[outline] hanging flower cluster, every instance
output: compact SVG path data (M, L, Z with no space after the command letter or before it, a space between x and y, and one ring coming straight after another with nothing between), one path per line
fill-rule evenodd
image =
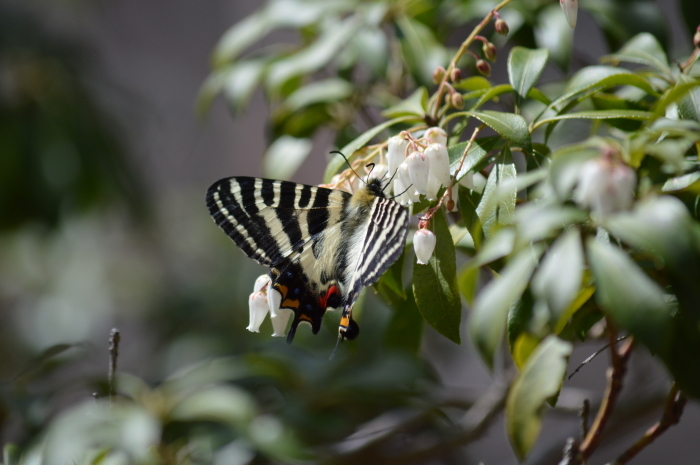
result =
M446 147L447 135L443 129L435 127L427 130L423 138L414 140L406 131L389 139L387 155L388 170L389 176L394 175L393 192L399 203L410 204L418 201L421 195L425 195L428 200L435 200L442 186L448 186L450 182L450 168L448 152Z
M600 158L588 160L582 165L578 177L578 184L574 194L574 200L579 206L590 209L592 217L600 219L615 211L626 210L630 208L633 202L636 183L636 174L630 167L624 164L614 150L605 150Z
M292 314L292 310L280 308L281 300L281 295L277 290L273 289L269 275L261 275L256 280L254 286L254 291L249 297L249 324L246 329L252 332L259 332L259 328L268 312L269 311L273 328L273 337L284 337L287 324Z

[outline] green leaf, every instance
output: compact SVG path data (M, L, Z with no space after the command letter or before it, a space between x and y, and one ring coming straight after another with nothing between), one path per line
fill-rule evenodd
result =
M436 212L431 221L430 228L435 233L437 240L435 251L427 265L421 265L414 261L413 274L413 289L416 301L421 314L430 325L446 337L456 343L460 344L461 301L456 281L456 266L455 249L450 232L443 213L441 209Z
M536 43L539 48L549 50L553 59L560 67L565 68L568 64L572 51L572 46L574 31L567 23L559 5L550 4L538 11L534 34Z
M460 171L457 173L461 159L469 142L463 142L448 148L448 154L450 162L450 173L458 181L462 179L468 172L474 169L483 161L496 146L500 139L497 135L479 139L475 139L470 147Z
M569 227L571 224L583 223L589 219L588 213L571 206L556 204L546 204L530 203L518 208L515 215L515 220L518 234L516 242L516 248L522 246L545 239L556 236L558 232Z
M521 105L523 101L540 77L549 57L549 51L546 49L538 49L534 50L523 47L517 46L512 48L508 59L508 72L509 80L516 93L516 104Z
M610 233L631 245L651 252L658 257L658 262L664 264L671 280L672 285L681 305L681 310L700 324L700 290L697 285L697 278L700 274L700 257L693 235L694 222L682 202L670 195L651 198L638 204L633 212L616 215L605 222L605 227Z
M404 117L395 118L372 128L359 136L345 146L340 150L348 159L352 159L353 154L379 134L386 129L394 125L405 122L414 121L416 117L410 116L402 116ZM333 176L340 171L345 162L342 156L335 154L329 162L324 175L324 183L329 183Z
M557 395L561 387L566 371L568 360L572 350L572 344L561 340L551 334L538 346L528 359L523 369L514 381L510 390L506 404L506 428L512 446L519 460L525 460L541 431L542 412L546 402Z
M653 35L648 33L642 33L637 35L625 44L622 49L615 53L604 57L602 61L615 62L626 62L639 64L649 66L654 68L666 75L672 75L671 71L668 65L668 58L661 45Z
M311 140L305 138L301 139L283 135L272 143L267 150L263 160L263 172L265 176L274 179L289 179L297 170L312 150L313 144Z
M492 100L498 101L496 97L504 93L513 91L513 87L509 84L501 84L488 89L470 109L470 111L474 111L480 107L484 104ZM468 98L465 96L465 100Z
M531 287L534 295L539 299L545 302L550 312L550 321L555 324L577 296L582 280L584 260L580 234L577 228L572 228L563 234L553 243L533 278Z
M700 88L695 87L678 102L678 110L679 116L683 119L700 122Z
M497 260L508 255L513 251L516 234L514 229L510 228L504 228L499 230L484 243L483 247L475 257L468 262L466 266L472 268L479 267Z
M382 116L389 118L394 118L409 115L415 116L422 119L427 111L428 97L428 90L424 87L419 87L413 94L404 100L382 112Z
M340 78L331 78L313 82L294 91L282 104L284 110L291 113L297 111L314 104L329 102L337 102L351 96L354 92L354 88L352 84L345 80Z
M517 174L515 165L512 159L510 150L507 146L498 157L490 173L480 202L476 212L479 218L484 233L487 239L492 235L496 226L500 224L507 224L511 222L515 207L517 194L516 185L512 183L506 184L506 180L515 179Z
M405 297L405 301L392 305L393 313L388 325L385 338L384 343L387 348L402 350L415 354L419 351L422 342L423 326L423 319L415 301L412 288L410 286L404 293Z
M616 86L627 85L639 88L651 95L657 95L657 93L651 85L642 77L627 70L619 68L607 66L589 66L576 73L568 82L566 92L551 102L548 106L535 121L537 121L549 110L558 107L568 100L575 99L582 99L599 91Z
M470 323L470 332L473 340L482 358L488 366L492 367L494 355L504 336L509 311L519 300L527 284L537 262L541 250L528 248L518 253L506 266L500 278L496 277L484 287L476 297Z
M575 144L558 148L554 153L550 167L550 181L555 192L560 200L565 201L569 199L572 191L578 179L581 167L586 161L600 156L600 148L586 144Z
M458 274L458 288L469 304L472 305L474 301L478 287L480 271L478 267L465 266Z
M296 77L318 71L329 63L349 42L351 38L361 26L359 18L355 16L350 16L335 26L328 27L318 38L305 48L285 58L278 60L271 65L266 76L266 88L274 95L278 94L287 82Z
M485 90L491 88L491 83L485 77L481 76L473 76L468 78L467 78L454 85L455 88L462 90L470 91Z
M603 111L585 111L562 114L539 120L535 126L536 127L549 123L562 120L577 119L591 119L595 120L616 119L647 120L652 119L654 114L651 112L636 110L605 110Z
M667 354L671 340L671 307L667 302L662 289L641 270L628 255L615 247L590 238L587 242L588 256L596 283L596 300L606 312L617 324L631 332L634 336L654 353Z
M432 75L434 70L439 66L446 66L449 59L446 50L437 39L430 28L415 19L405 15L398 15L396 19L396 24L400 30L402 50L405 58L410 68L421 84L426 85L432 85Z
M223 35L215 48L213 57L214 67L217 68L237 58L241 52L267 34L274 26L263 10L246 18L232 27Z
M503 137L511 141L529 153L532 149L532 143L527 123L522 116L506 112L486 111L478 112L464 112L479 120L490 127Z
M478 193L460 185L458 191L459 207L462 221L472 237L474 245L477 250L480 248L482 237L482 232L481 223L477 214L476 211L481 200L481 194Z

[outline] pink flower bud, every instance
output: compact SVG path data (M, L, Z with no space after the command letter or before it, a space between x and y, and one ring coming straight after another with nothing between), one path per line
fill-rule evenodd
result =
M426 138L435 143L446 145L447 143L447 134L443 128L437 127L431 127L426 130L425 135Z
M499 18L496 22L495 25L495 29L497 33L504 36L508 35L509 31L509 28L507 24L504 20Z
M572 29L576 26L578 9L578 0L560 0L560 4L562 8L565 15L567 21Z
M459 92L455 92L451 94L450 98L450 102L451 106L457 109L463 109L464 107L464 102L463 97Z
M403 163L406 158L406 149L408 146L408 140L401 135L397 135L390 138L388 142L387 156L388 170L391 176L393 176L400 164Z
M414 234L413 243L418 265L419 264L424 265L428 263L434 251L436 244L436 237L434 233L427 229L420 229Z
M488 62L482 59L478 59L476 63L476 66L479 72L483 75L487 77L491 76L491 67Z
M287 325L289 320L293 313L290 309L281 309L277 313L277 315L271 318L273 329L272 337L284 337L285 335Z
M249 297L249 324L246 329L252 332L259 332L259 328L269 310L268 300L263 292L254 292Z
M439 66L434 70L432 78L434 83L438 84L441 82L445 75L446 69L441 66Z
M458 68L453 68L450 75L450 79L453 83L457 84L458 83L462 80L462 74L460 69Z
M428 158L430 171L440 183L442 185L448 185L450 181L450 167L448 151L445 145L438 143L434 143L427 147L425 151L425 157Z
M497 54L497 50L494 44L490 42L485 42L482 47L482 51L486 59L493 62L496 58Z
M700 26L698 26L693 38L693 43L695 47L700 47Z
M408 172L412 183L416 191L421 194L426 194L426 189L430 170L429 161L423 153L415 151L407 158Z

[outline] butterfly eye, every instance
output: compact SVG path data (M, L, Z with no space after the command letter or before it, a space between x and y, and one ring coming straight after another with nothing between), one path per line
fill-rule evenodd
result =
M355 320L350 320L350 321L347 328L343 334L344 339L353 340L359 335L359 326Z

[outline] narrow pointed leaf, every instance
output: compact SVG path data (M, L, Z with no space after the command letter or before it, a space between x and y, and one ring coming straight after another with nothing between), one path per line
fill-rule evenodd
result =
M549 57L549 51L546 49L536 49L534 50L523 47L517 46L511 50L508 60L508 70L509 80L515 91L517 104L520 105L540 77Z
M413 274L413 289L416 302L421 313L427 322L439 332L455 343L460 344L461 300L457 286L455 249L449 229L442 210L438 210L431 221L431 229L437 237L437 242L434 253L427 265L421 265L414 261Z
M522 370L513 383L506 404L506 428L512 447L521 461L526 458L540 433L541 427L543 410L549 399L556 397L561 387L566 371L568 360L572 350L572 345L559 339L555 336L551 335L544 339L529 357Z

